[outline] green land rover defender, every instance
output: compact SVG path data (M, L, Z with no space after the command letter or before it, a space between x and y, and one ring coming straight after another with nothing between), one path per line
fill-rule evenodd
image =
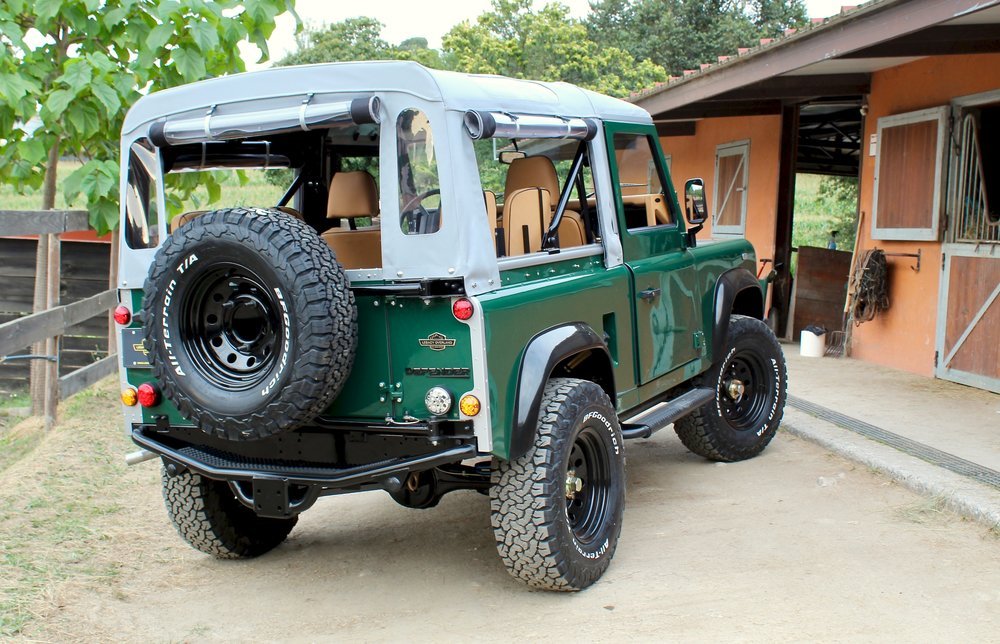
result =
M753 249L745 240L695 241L708 210L701 180L687 181L683 217L649 114L628 103L564 84L433 71L411 62L367 62L281 68L213 79L147 95L131 108L123 126L118 324L125 429L140 449L129 461L159 458L167 510L180 535L196 549L221 558L254 557L277 547L320 496L379 489L409 508L430 508L451 490L472 489L489 496L497 549L510 574L533 586L553 590L582 590L602 576L617 548L625 499L625 439L644 438L671 424L688 449L711 460L736 461L758 455L775 435L787 394L783 353L763 319L764 298ZM180 204L169 188L207 171L240 172L265 168L284 185L277 203L226 201L221 209L166 216L168 203Z

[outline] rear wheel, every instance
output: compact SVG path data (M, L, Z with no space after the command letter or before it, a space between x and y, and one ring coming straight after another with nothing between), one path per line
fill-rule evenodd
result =
M590 381L559 378L548 382L545 389L535 443L525 455L513 461L495 460L490 491L492 522L499 554L511 574L532 586L550 590L571 591L584 589L597 581L607 568L616 548L621 528L625 491L625 461L622 436L615 410L603 389Z
M268 552L284 541L297 522L297 517L282 519L260 517L236 499L227 483L206 478L198 474L187 471L171 476L164 467L162 475L163 494L169 517L182 538L195 549L222 559L252 558Z
M693 382L695 386L715 388L715 399L675 423L675 431L685 446L693 452L711 460L730 462L748 459L762 452L774 436L782 417L786 398L787 376L783 353L772 331L761 320L734 314L731 319L725 357Z

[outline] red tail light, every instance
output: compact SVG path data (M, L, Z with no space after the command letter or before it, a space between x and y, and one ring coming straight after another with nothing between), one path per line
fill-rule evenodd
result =
M453 315L459 320L465 321L471 318L474 312L474 307L470 300L464 298L460 298L453 303Z
M137 390L138 401L141 406L146 408L153 407L159 404L160 400L160 393L157 387L150 383L142 383Z
M131 319L131 312L125 305L120 305L114 309L113 318L117 324L124 326L130 323Z

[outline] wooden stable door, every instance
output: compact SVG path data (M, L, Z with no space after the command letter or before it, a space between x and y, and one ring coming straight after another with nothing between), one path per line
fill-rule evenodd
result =
M955 244L945 246L944 286L939 313L936 375L942 378L1000 393L1000 255L993 255L987 245L986 250Z

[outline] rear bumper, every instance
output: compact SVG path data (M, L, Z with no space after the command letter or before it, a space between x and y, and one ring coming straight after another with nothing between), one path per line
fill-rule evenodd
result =
M400 486L408 473L422 471L476 457L477 451L475 444L449 441L439 449L413 456L403 456L342 468L241 456L210 447L170 442L157 435L156 427L138 426L133 428L132 439L139 446L159 455L168 462L213 479L229 481L280 481L288 485L319 487L328 491L349 488L380 487L388 489Z

